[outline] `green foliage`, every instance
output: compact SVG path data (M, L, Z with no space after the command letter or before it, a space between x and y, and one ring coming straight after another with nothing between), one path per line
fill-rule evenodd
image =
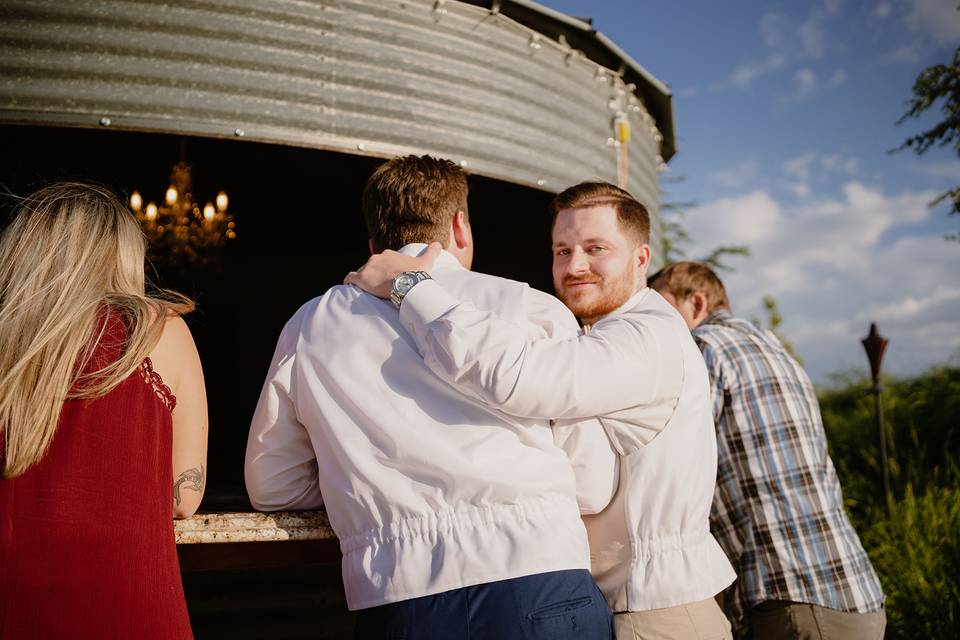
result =
M939 103L943 119L930 128L907 139L900 148L912 148L916 154L921 155L934 146L942 147L950 145L960 157L960 47L958 47L950 63L933 65L923 70L917 78L913 87L914 97L908 101L908 110L896 123L900 124L910 118L917 118ZM951 204L950 214L960 213L960 185L941 194L931 203L932 207L946 200ZM947 238L955 240L960 239L960 234L953 234Z
M705 264L716 270L732 271L734 269L725 262L725 258L735 256L746 257L750 257L750 250L748 246L744 245L721 245L699 260Z
M960 368L939 368L918 377L904 380L884 380L882 403L887 440L892 491L896 497L902 498L908 485L923 494L929 486L956 486L960 480L958 461L960 454ZM879 433L876 426L874 403L869 380L863 379L840 389L820 393L821 410L831 449L831 454L843 484L847 504L856 515L882 504L882 474L879 455Z
M890 518L884 510L878 434L869 380L846 377L844 387L820 393L821 408L833 459L840 477L848 510L883 584L887 596L888 638L952 638L960 636L960 467L960 369L947 367L932 370L915 378L901 380L885 379L882 404L888 441L888 455L893 495Z
M918 496L914 492L912 486L907 484L902 498L893 502L889 520L883 512L874 513L873 523L860 529L861 539L882 582L886 596L887 624L886 638L913 639L956 638L960 632L960 513L960 488L931 486Z

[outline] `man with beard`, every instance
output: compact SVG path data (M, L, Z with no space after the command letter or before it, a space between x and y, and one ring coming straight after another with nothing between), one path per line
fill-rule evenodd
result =
M356 639L416 638L420 640L549 638L553 640L611 640L612 615L589 572L588 538L579 511L598 512L608 503L616 485L616 458L600 424L593 419L572 426L562 435L545 420L510 416L458 393L428 371L390 304L348 286L338 286L303 305L283 329L251 426L245 465L246 488L255 508L268 511L325 508L343 551L342 569L348 607L357 611ZM444 242L443 253L436 244L435 280L469 301L492 308L529 336L576 336L578 323L557 299L524 284L470 271L474 246L467 210L467 174L454 162L425 156L396 157L380 166L368 180L361 200L372 252L391 249L416 256L431 242ZM580 453L576 469L559 445Z
M456 298L427 276L436 248L417 258L387 252L375 257L345 280L381 297L391 296L400 303L400 318L432 371L460 391L512 415L566 420L598 415L620 459L620 484L612 503L603 512L585 518L590 539L592 570L616 615L617 638L730 638L730 626L713 598L735 579L729 562L709 530L709 514L715 485L717 456L707 371L682 318L660 295L645 286L650 257L649 218L645 208L627 192L607 183L591 182L571 187L552 200L553 280L558 295L585 325L578 337L534 340L503 318ZM419 272L419 283L410 284L410 272Z

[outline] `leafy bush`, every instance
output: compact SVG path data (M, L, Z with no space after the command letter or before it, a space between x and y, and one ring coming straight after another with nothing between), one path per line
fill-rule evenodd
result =
M886 638L907 639L957 638L960 633L960 514L960 489L931 486L918 497L908 484L903 498L893 502L890 520L879 510L871 526L860 529L861 538L880 577L886 595L887 625Z
M833 459L843 487L845 503L882 583L887 597L888 639L960 638L960 450L960 368L940 368L909 380L885 380L882 401L888 444L888 458L893 496L889 519L884 509L878 435L874 413L874 401L868 380L846 380L843 387L820 393L821 407Z
M931 486L955 487L960 485L960 377L960 368L939 368L912 379L884 381L882 398L892 490L895 498L902 498L908 485L921 495ZM842 483L847 506L855 520L862 521L874 507L882 507L882 475L879 452L879 434L876 427L874 403L869 381L850 381L842 388L820 393L821 409L833 459Z

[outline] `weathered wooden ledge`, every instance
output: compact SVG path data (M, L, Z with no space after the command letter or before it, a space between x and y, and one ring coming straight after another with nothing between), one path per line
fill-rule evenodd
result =
M176 543L180 545L222 543L235 543L293 541L337 540L324 510L314 512L285 512L267 513L249 512L201 513L186 519L174 521Z

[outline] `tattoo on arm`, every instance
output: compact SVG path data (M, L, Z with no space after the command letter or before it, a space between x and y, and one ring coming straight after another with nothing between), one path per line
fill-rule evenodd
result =
M190 489L199 492L203 491L205 484L206 475L204 466L201 464L199 468L192 468L187 470L180 474L174 483L174 496L177 507L182 501L180 493L181 485L186 489Z

